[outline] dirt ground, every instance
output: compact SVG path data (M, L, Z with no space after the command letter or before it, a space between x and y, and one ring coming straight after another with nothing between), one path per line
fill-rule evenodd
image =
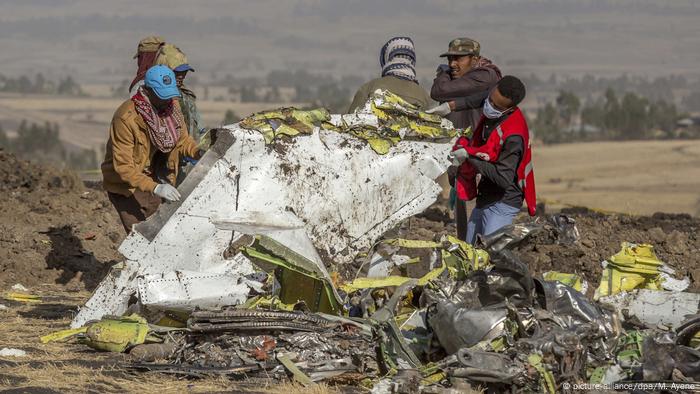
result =
M0 150L0 287L20 283L27 287L42 284L58 284L74 290L93 290L113 263L120 258L116 248L125 236L115 211L103 191L85 187L75 174L18 160L12 155Z
M516 248L515 252L529 267L534 276L550 270L580 274L588 281L591 294L598 285L602 274L601 262L621 250L621 242L646 243L653 245L658 258L675 269L678 277L689 276L691 280L690 291L700 291L700 219L687 214L677 214L655 213L650 216L641 216L601 213L582 207L556 209L551 211L545 206L545 212L540 217L533 219L523 213L515 220L522 223L534 220L545 223L549 214L562 213L574 219L580 234L580 241L570 245L558 244L556 235L551 227L545 226L544 230L525 241ZM452 234L456 231L445 201L440 201L423 213L408 220L396 235L413 239L429 239L438 238L444 234Z
M27 352L26 358L0 357L0 388L15 392L119 392L169 390L200 392L224 391L273 392L309 392L292 385L268 385L263 382L230 382L224 379L184 380L174 376L131 372L124 366L128 361L124 355L95 352L81 345L70 343L40 344L38 337L68 327L70 320L114 262L120 259L117 247L124 237L119 221L104 192L84 185L74 174L30 164L0 150L0 293L11 291L11 286L19 282L41 298L41 303L24 303L0 298L0 344L0 348L18 348ZM535 274L550 270L581 273L589 282L591 291L597 286L601 273L600 262L618 251L622 241L653 243L659 257L677 270L679 274L692 277L692 291L700 291L700 220L685 214L656 214L648 216L609 215L580 208L563 210L575 219L581 235L580 242L572 245L559 245L551 231L543 231L515 250ZM456 231L444 201L440 201L425 212L404 222L392 235L415 239L430 239ZM312 388L319 393L335 390L324 385ZM530 220L523 215L518 220Z
M539 274L551 270L581 274L589 283L589 297L599 284L602 273L601 262L619 251L621 242L645 243L652 244L659 259L675 269L678 276L689 276L691 280L690 291L700 291L700 239L698 232L700 221L686 214L665 214L657 213L650 216L606 215L583 209L564 209L563 212L575 219L580 235L580 241L572 245L561 245L556 243L556 237L551 230L541 232L520 246L516 250L523 262L527 263L533 273Z

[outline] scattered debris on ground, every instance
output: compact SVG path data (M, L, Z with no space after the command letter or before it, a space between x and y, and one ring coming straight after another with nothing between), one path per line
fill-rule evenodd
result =
M8 348L4 348L0 349L0 357L24 357L27 355L25 351L20 349Z

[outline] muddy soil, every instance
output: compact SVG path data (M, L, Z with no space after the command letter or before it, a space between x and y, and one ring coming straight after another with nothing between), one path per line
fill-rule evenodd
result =
M125 236L117 216L105 193L97 188L86 187L75 174L47 166L42 166L18 159L13 155L0 150L0 289L18 283L30 287L41 284L60 284L76 290L92 290L104 276L111 265L121 258L116 248Z
M590 296L598 285L602 274L601 262L621 250L621 242L646 243L651 244L660 259L676 270L677 277L688 276L692 279L689 291L700 292L700 219L684 214L673 214L657 213L651 216L633 216L618 214L603 214L583 208L565 208L561 212L574 219L580 234L580 240L572 244L559 244L557 235L553 227L547 226L515 249L516 254L529 266L533 274L538 275L551 270L581 274L589 283ZM445 201L439 201L426 211L403 224L398 232L405 238L416 239L437 239L443 234L452 234L456 231ZM522 213L516 221L526 222L532 219ZM548 216L544 215L537 220L545 222Z
M551 229L545 230L520 246L517 251L523 262L527 263L533 272L540 273L551 270L581 273L590 284L591 293L599 283L602 272L601 262L619 251L621 242L646 243L653 245L658 258L675 269L678 277L686 275L691 278L690 291L700 291L700 237L697 232L700 227L700 219L684 214L671 214L657 213L651 216L608 215L590 211L585 208L562 209L566 214L575 219L580 235L580 241L571 245L560 245L556 243L556 236Z

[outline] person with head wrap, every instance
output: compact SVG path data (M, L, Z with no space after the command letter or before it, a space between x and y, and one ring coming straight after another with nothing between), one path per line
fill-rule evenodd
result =
M348 110L350 113L363 106L375 90L380 89L387 90L422 109L428 108L432 102L427 92L419 86L415 72L416 58L414 46L412 39L408 37L393 37L381 48L379 59L382 70L381 76L366 83L357 91Z
M180 94L176 84L174 72L166 66L157 65L148 69L144 76L144 84L136 89L136 93L118 108L112 119L104 160L101 166L103 177L103 186L118 213L126 232L130 232L133 225L146 219L156 211L162 200L171 201L179 201L180 195L174 185L178 173L181 156L199 159L202 154L197 145L187 131L178 101Z
M144 76L148 69L154 65L160 49L165 43L164 38L157 36L148 36L139 41L137 52L134 56L137 61L137 72L129 87L130 96L134 95L143 83Z

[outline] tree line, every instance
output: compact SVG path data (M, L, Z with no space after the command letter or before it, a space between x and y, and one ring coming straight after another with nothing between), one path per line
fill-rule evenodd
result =
M0 92L5 92L27 94L52 94L70 96L85 96L87 95L79 84L71 76L67 76L54 81L46 79L43 74L39 73L32 78L24 75L14 78L0 74Z
M18 127L16 137L10 138L0 124L0 148L15 153L18 157L28 160L45 163L65 163L69 168L77 170L91 170L98 167L97 154L94 150L79 148L68 149L60 139L59 124L47 122L43 124L29 123L24 119Z
M618 140L655 139L693 137L693 134L677 133L676 123L685 115L679 112L674 104L663 99L652 100L632 92L620 93L609 87L601 98L589 100L585 103L571 91L561 90L555 100L538 109L532 127L534 135L546 143L554 143L593 140Z

